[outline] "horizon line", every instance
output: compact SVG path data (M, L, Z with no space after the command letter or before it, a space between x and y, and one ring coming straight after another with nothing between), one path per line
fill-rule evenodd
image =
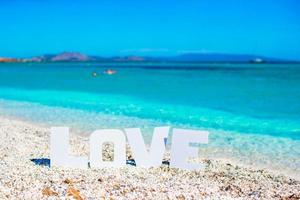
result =
M264 54L239 53L228 53L212 51L178 51L175 53L167 55L161 54L162 55L156 54L152 54L154 55L148 54L149 55L145 54L142 55L138 53L126 54L122 54L122 53L110 55L105 55L98 53L85 53L81 51L59 51L61 52L51 53L44 53L36 54L29 56L1 56L0 54L0 58L17 59L28 59L43 56L48 56L46 55L52 56L59 55L67 53L71 53L84 55L90 57L95 57L110 58L120 57L122 58L127 57L131 57L152 58L169 58L184 55L218 55L239 56L253 56L259 58L264 58L273 59L284 60L290 62L300 62L300 58L287 58L264 55Z

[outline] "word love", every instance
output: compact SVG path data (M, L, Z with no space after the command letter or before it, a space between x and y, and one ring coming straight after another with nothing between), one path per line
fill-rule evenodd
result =
M169 134L170 127L156 127L154 130L150 150L148 151L143 139L141 131L139 128L135 128L125 129L125 135L123 131L116 129L109 129L97 130L92 133L89 138L90 146L90 153L89 157L77 157L68 155L69 143L69 127L52 127L51 131L50 152L51 166L83 168L88 168L88 161L91 168L116 167L120 167L126 165L126 136L137 166L144 167L157 167L161 165L166 146L166 142ZM190 163L187 161L192 157L198 157L198 150L194 144L208 144L208 132L204 131L181 129L173 129L172 140L170 167L194 170L193 169L202 169L202 164ZM104 161L102 156L103 156L102 148L104 143L112 143L114 151L113 161Z

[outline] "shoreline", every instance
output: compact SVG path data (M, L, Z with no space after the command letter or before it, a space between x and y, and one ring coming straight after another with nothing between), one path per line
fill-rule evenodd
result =
M300 169L293 169L288 167L272 165L275 163L267 164L262 164L258 161L251 162L231 155L224 152L221 156L218 147L214 148L200 148L198 153L199 153L198 161L205 160L215 160L219 161L223 163L231 163L231 164L250 169L266 170L274 174L286 176L296 180L300 181L300 174L298 173ZM19 117L7 115L0 115L0 121L1 118L8 119L14 121L25 122L23 123L29 124L35 127L41 127L49 130L50 125L46 123L38 122ZM70 127L70 136L75 135L79 136L85 140L90 135L91 131L84 130L79 127L73 128L75 127ZM168 154L170 151L170 146L166 146L166 156L170 157ZM143 138L147 140L146 146L151 142L151 138ZM210 152L215 152L218 151L217 155Z
M42 158L49 158L49 137L50 131L49 127L17 119L0 116L0 134L1 138L0 153L0 195L1 199L9 199L13 198L28 199L41 199L49 197L56 199L67 197L71 197L79 199L101 199L111 198L116 199L125 198L134 199L138 198L153 199L203 199L207 198L218 199L232 199L236 198L251 199L295 199L300 198L300 181L278 173L268 170L255 169L244 166L228 160L223 161L211 159L200 160L206 164L205 170L199 171L192 171L173 169L164 166L157 168L145 169L128 165L118 169L89 169L85 170L52 168L44 167L35 164L29 159ZM71 153L77 155L86 155L88 147L87 139L81 136L71 134ZM103 153L109 157L109 149Z

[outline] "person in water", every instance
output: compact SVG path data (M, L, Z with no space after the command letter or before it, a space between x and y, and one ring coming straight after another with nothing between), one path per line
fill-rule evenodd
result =
M97 72L93 72L92 75L94 77L98 76L97 75Z
M117 73L116 70L109 69L107 70L106 70L102 73L109 75L111 75Z

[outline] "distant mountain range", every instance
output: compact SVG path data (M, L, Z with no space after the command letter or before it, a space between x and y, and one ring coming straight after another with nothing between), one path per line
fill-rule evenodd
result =
M269 62L267 63L282 62L293 62L291 61L278 59L255 55L237 54L208 53L191 53L183 54L175 56L163 57L153 57L131 56L107 57L96 56L92 56L76 52L65 52L57 54L49 54L28 58L23 58L19 59L13 58L0 58L0 62L193 62L212 63L210 62L222 63L226 62L227 63L262 63Z

